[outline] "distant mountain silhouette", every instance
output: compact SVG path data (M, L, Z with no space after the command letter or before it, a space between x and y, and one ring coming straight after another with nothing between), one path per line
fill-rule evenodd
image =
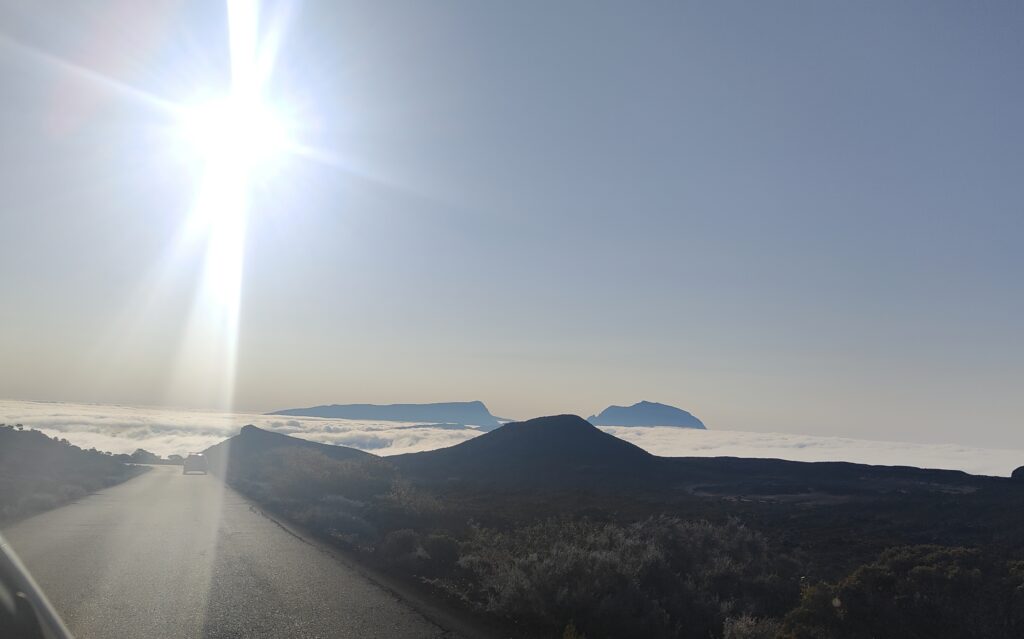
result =
M272 450L289 447L315 450L334 459L342 460L371 458L376 456L369 453L349 447L318 443L258 428L252 425L246 425L241 428L239 434L206 449L203 453L207 458L210 470L225 477L234 464L244 464L256 457Z
M273 415L306 416L328 418L439 423L467 425L480 427L486 430L497 428L501 424L480 401L418 404L394 404L386 405L360 404L326 405L306 408L284 409L269 414Z
M393 456L387 459L409 476L429 480L462 480L523 485L541 484L559 486L626 481L643 475L653 468L656 458L639 447L601 431L578 416L559 415L506 424L493 431L448 448Z
M511 423L457 445L437 450L382 457L348 447L317 443L247 425L239 434L204 451L213 472L230 479L234 471L265 462L264 453L285 448L313 449L337 460L364 460L393 465L407 478L429 484L452 483L516 490L521 488L555 490L590 488L610 491L684 489L701 495L811 495L878 495L935 492L961 492L1019 482L1024 469L1015 470L1014 479L975 476L959 471L893 466L878 466L841 462L800 462L771 459L720 457L658 457L597 428L576 415L559 415Z
M642 401L629 407L615 406L610 406L597 415L590 417L588 421L595 425L602 426L669 426L702 429L707 428L700 420L687 411L671 406L654 402Z

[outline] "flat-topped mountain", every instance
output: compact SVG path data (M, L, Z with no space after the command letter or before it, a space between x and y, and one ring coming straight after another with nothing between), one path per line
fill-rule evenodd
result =
M446 402L442 403L377 405L373 404L339 404L281 410L268 414L275 415L302 416L359 420L372 420L455 424L479 427L486 430L497 428L501 424L480 400L468 402Z
M597 415L590 417L588 421L597 426L668 426L701 429L706 429L705 425L697 417L686 411L669 405L646 401L642 401L631 406L610 406Z
M448 448L393 456L387 459L407 475L430 480L444 480L451 479L506 483L512 481L526 485L562 481L573 484L622 480L643 475L654 466L655 457L637 446L608 434L575 415L559 415L506 424L493 431Z

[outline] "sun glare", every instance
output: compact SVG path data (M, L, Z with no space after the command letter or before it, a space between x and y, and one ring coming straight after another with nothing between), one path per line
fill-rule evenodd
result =
M216 393L223 408L230 408L232 402L245 256L245 242L251 207L269 178L276 177L286 158L294 152L291 121L283 115L280 104L269 95L268 82L276 49L273 36L265 43L260 35L277 33L277 26L271 23L264 32L260 28L259 3L255 0L227 0L227 9L231 72L231 81L216 98L199 100L178 105L174 141L197 176L196 195L185 225L185 238L204 247L203 275L193 306L191 318L179 352L178 378L182 387L189 388L197 384Z
M202 161L208 165L227 164L247 173L259 170L279 158L287 149L290 135L285 119L272 107L257 96L232 95L228 97L203 103L187 111L182 122L183 135Z
M261 50L259 36L259 4L253 0L228 0L228 36L231 53L231 84L220 97L192 102L179 110L177 137L185 145L187 154L197 171L199 182L196 199L187 223L190 236L204 238L206 245L206 260L203 290L206 302L229 316L236 315L240 292L246 228L254 189L279 169L292 144L291 126L266 93L266 81L269 70L267 53Z

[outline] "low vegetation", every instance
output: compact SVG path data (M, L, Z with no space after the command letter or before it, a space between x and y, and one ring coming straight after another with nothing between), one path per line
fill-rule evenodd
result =
M248 453L234 463L228 481L266 508L359 555L364 560L491 621L508 637L690 637L704 639L939 637L1022 637L1024 632L1024 495L1017 482L995 483L981 490L894 491L868 495L859 485L849 498L793 500L742 497L675 488L517 489L461 482L424 482L403 474L393 463L370 456L338 460L309 447Z
M724 624L737 617L751 618L783 614L796 593L795 565L770 551L766 539L734 519L720 525L661 515L626 525L565 518L551 519L505 531L475 527L461 546L455 572L439 584L474 606L540 634L569 624L588 637L719 637Z
M1024 636L1024 561L1006 559L980 549L926 545L894 548L885 551L877 560L859 568L836 584L819 584L805 588L799 606L786 617L786 636L794 639L884 637L1018 638Z
M0 525L76 500L96 490L122 482L142 472L142 467L128 464L114 456L94 449L84 450L71 444L65 439L51 438L41 432L24 428L20 425L0 425Z
M116 459L124 463L142 464L149 465L182 465L185 459L180 455L173 454L165 458L144 449L139 448L130 454L117 454L111 455Z

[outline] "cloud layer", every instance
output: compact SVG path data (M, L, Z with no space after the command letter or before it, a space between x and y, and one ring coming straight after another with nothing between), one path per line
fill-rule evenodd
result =
M143 448L162 455L200 451L237 433L242 425L251 424L270 430L328 444L349 446L385 455L426 450L454 445L478 435L480 431L470 428L454 429L445 425L274 416L254 414L148 408L110 405L0 401L0 423L21 424L67 439L78 446L120 453Z
M250 423L266 429L324 443L354 447L380 455L388 455L434 449L454 445L480 435L480 431L467 427L375 421L363 421L147 408L110 405L29 402L0 400L0 423L19 423L68 440L79 446L121 453L143 448L162 455L201 450L237 433L241 426ZM667 456L718 456L765 457L804 461L843 461L887 465L904 465L962 470L973 473L1005 476L1024 463L1024 450L986 449L955 445L888 442L793 434L681 429L665 427L604 427L605 431L631 442L655 454Z
M1007 476L1016 468L1024 465L1024 451L1012 449L988 449L949 444L926 444L778 433L762 433L731 431L698 430L662 427L604 427L605 431L635 444L656 455L669 456L725 456L775 458L797 461L842 461L880 465L898 465L959 470L975 474Z

